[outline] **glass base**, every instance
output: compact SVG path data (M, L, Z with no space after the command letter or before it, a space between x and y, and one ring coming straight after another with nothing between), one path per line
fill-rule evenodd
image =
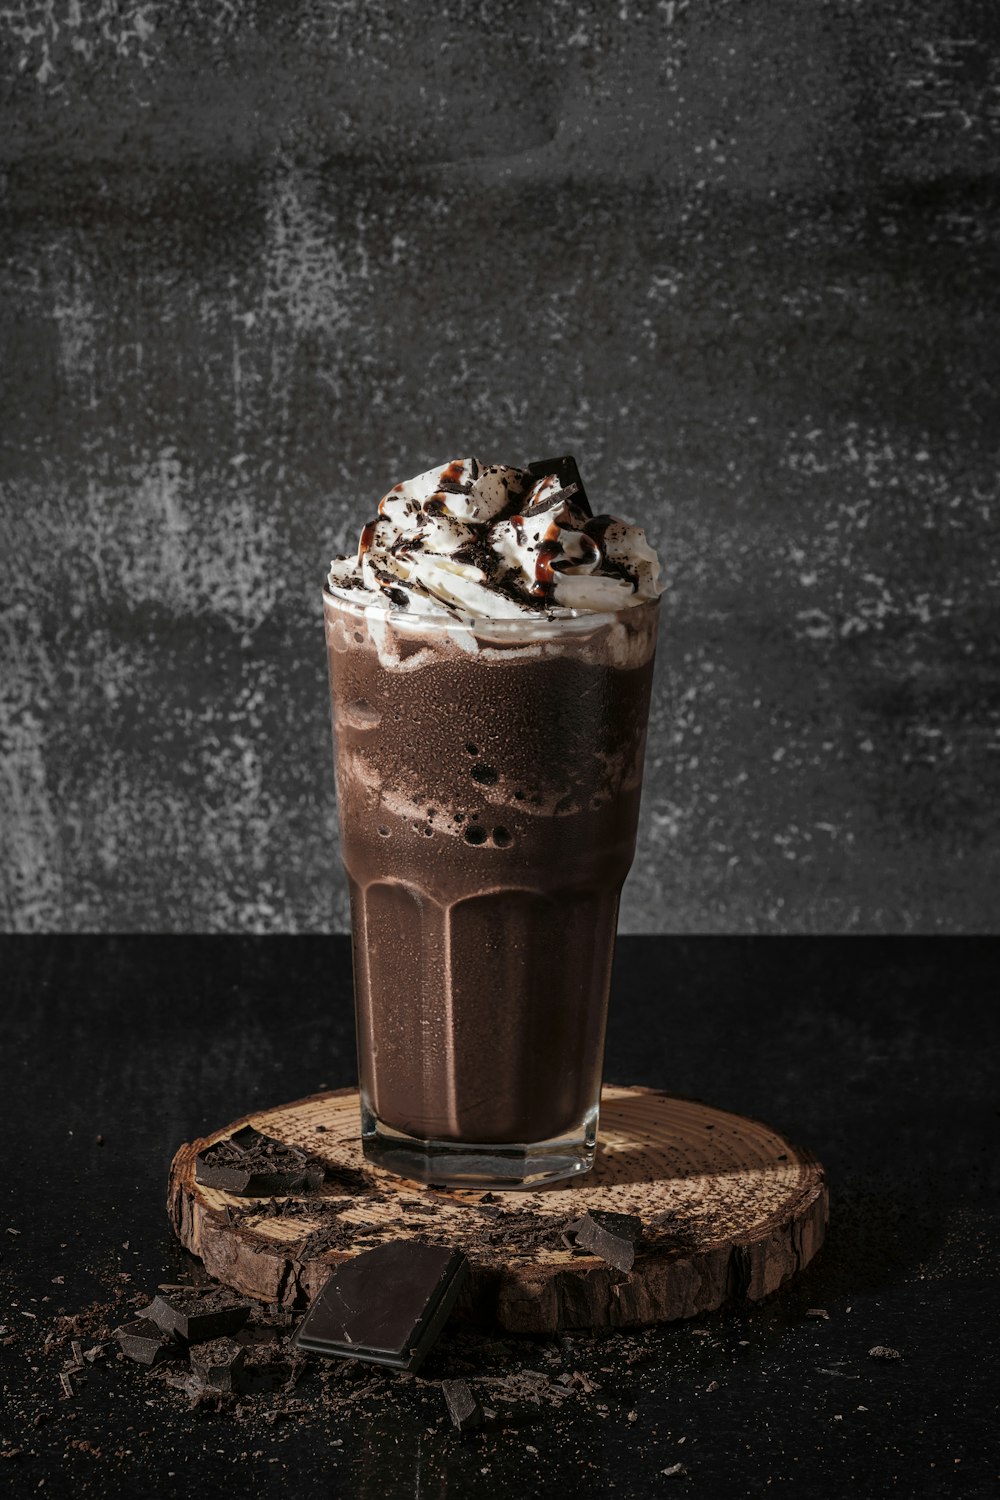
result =
M532 1144L481 1144L417 1138L394 1129L381 1122L362 1100L362 1142L365 1159L395 1174L417 1182L457 1187L502 1190L528 1189L588 1172L594 1162L599 1114L596 1105L570 1134Z

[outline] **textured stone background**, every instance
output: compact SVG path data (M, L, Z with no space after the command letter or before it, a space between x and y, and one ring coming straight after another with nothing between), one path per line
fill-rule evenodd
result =
M319 594L324 565L393 480L465 451L512 459L572 448L602 506L645 519L670 573L641 848L622 914L626 930L995 930L1000 776L1000 510L998 506L1000 7L957 0L506 3L315 0L0 0L3 41L0 698L0 925L9 930L322 930L347 923L337 861Z

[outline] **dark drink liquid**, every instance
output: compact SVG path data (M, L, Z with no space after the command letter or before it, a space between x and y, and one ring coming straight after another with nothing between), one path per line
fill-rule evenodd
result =
M517 1179L519 1155L534 1164L520 1174L529 1181L585 1169L592 1159L619 894L634 854L658 607L654 600L612 616L459 626L368 611L325 594L342 855L350 883L363 1130L369 1154L413 1175L455 1180L491 1179L490 1153L507 1165L497 1175ZM460 1164L466 1149L481 1167Z

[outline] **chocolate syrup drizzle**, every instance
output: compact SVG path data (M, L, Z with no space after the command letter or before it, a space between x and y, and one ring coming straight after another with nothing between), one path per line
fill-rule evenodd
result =
M574 560L561 556L558 512L565 507L564 522L587 517L579 534L593 549L593 561L604 576L620 578L638 589L638 572L626 564L607 559L603 545L606 532L617 518L604 514L593 517L574 458L567 456L556 459L537 461L526 466L522 488L513 490L505 475L501 481L507 491L507 502L476 535L453 552L455 560L480 569L488 586L530 611L544 612L550 602L559 571L574 566ZM534 578L528 595L487 538L493 526L510 521L519 546L527 546L530 525L549 516L535 562ZM442 472L437 489L422 505L413 504L412 514L430 517L448 514L449 494L469 494L482 471L473 459L469 472L460 459L450 462ZM377 565L372 569L376 580L395 608L403 612L411 606L406 592L395 575ZM522 509L526 494L544 479L551 477L559 480L561 488ZM377 521L369 521L362 530L358 550L359 561L373 544ZM398 537L390 546L391 553L406 558L414 557L414 538ZM379 503L379 515L384 514L384 500ZM460 610L448 610L461 618Z

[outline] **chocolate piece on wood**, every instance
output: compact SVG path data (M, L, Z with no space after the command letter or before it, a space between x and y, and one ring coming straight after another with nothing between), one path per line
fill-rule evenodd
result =
M144 1315L164 1330L175 1334L189 1344L197 1344L234 1334L246 1323L250 1313L250 1306L214 1289L207 1293L189 1289L179 1292L159 1293L144 1311Z
M129 1358L144 1365L152 1366L182 1353L182 1346L174 1337L148 1318L144 1317L123 1325L116 1330L116 1336L123 1352Z
M303 1151L264 1135L248 1124L226 1139L214 1143L196 1157L196 1179L200 1184L239 1195L262 1197L302 1191L314 1191L322 1185L325 1175L324 1165Z
M636 1244L642 1235L642 1219L634 1215L620 1214L594 1209L569 1226L567 1232L576 1248L590 1251L619 1271L630 1271L634 1265Z
M416 1370L428 1354L442 1328L468 1270L468 1263L461 1251L411 1240L400 1240L385 1244L339 1264L313 1303L295 1336L294 1343L301 1350L332 1357L352 1358L409 1371Z
M575 492L570 497L573 505L588 516L593 515L575 458L571 454L532 462L528 466L528 472L537 480L549 475L555 475L564 490L575 486Z
M443 1380L441 1387L450 1419L455 1427L462 1433L479 1427L483 1420L483 1410L465 1380L455 1380Z
M190 1359L192 1372L203 1386L211 1390L228 1391L236 1389L237 1378L246 1360L246 1348L229 1337L219 1337L208 1341L191 1350Z

